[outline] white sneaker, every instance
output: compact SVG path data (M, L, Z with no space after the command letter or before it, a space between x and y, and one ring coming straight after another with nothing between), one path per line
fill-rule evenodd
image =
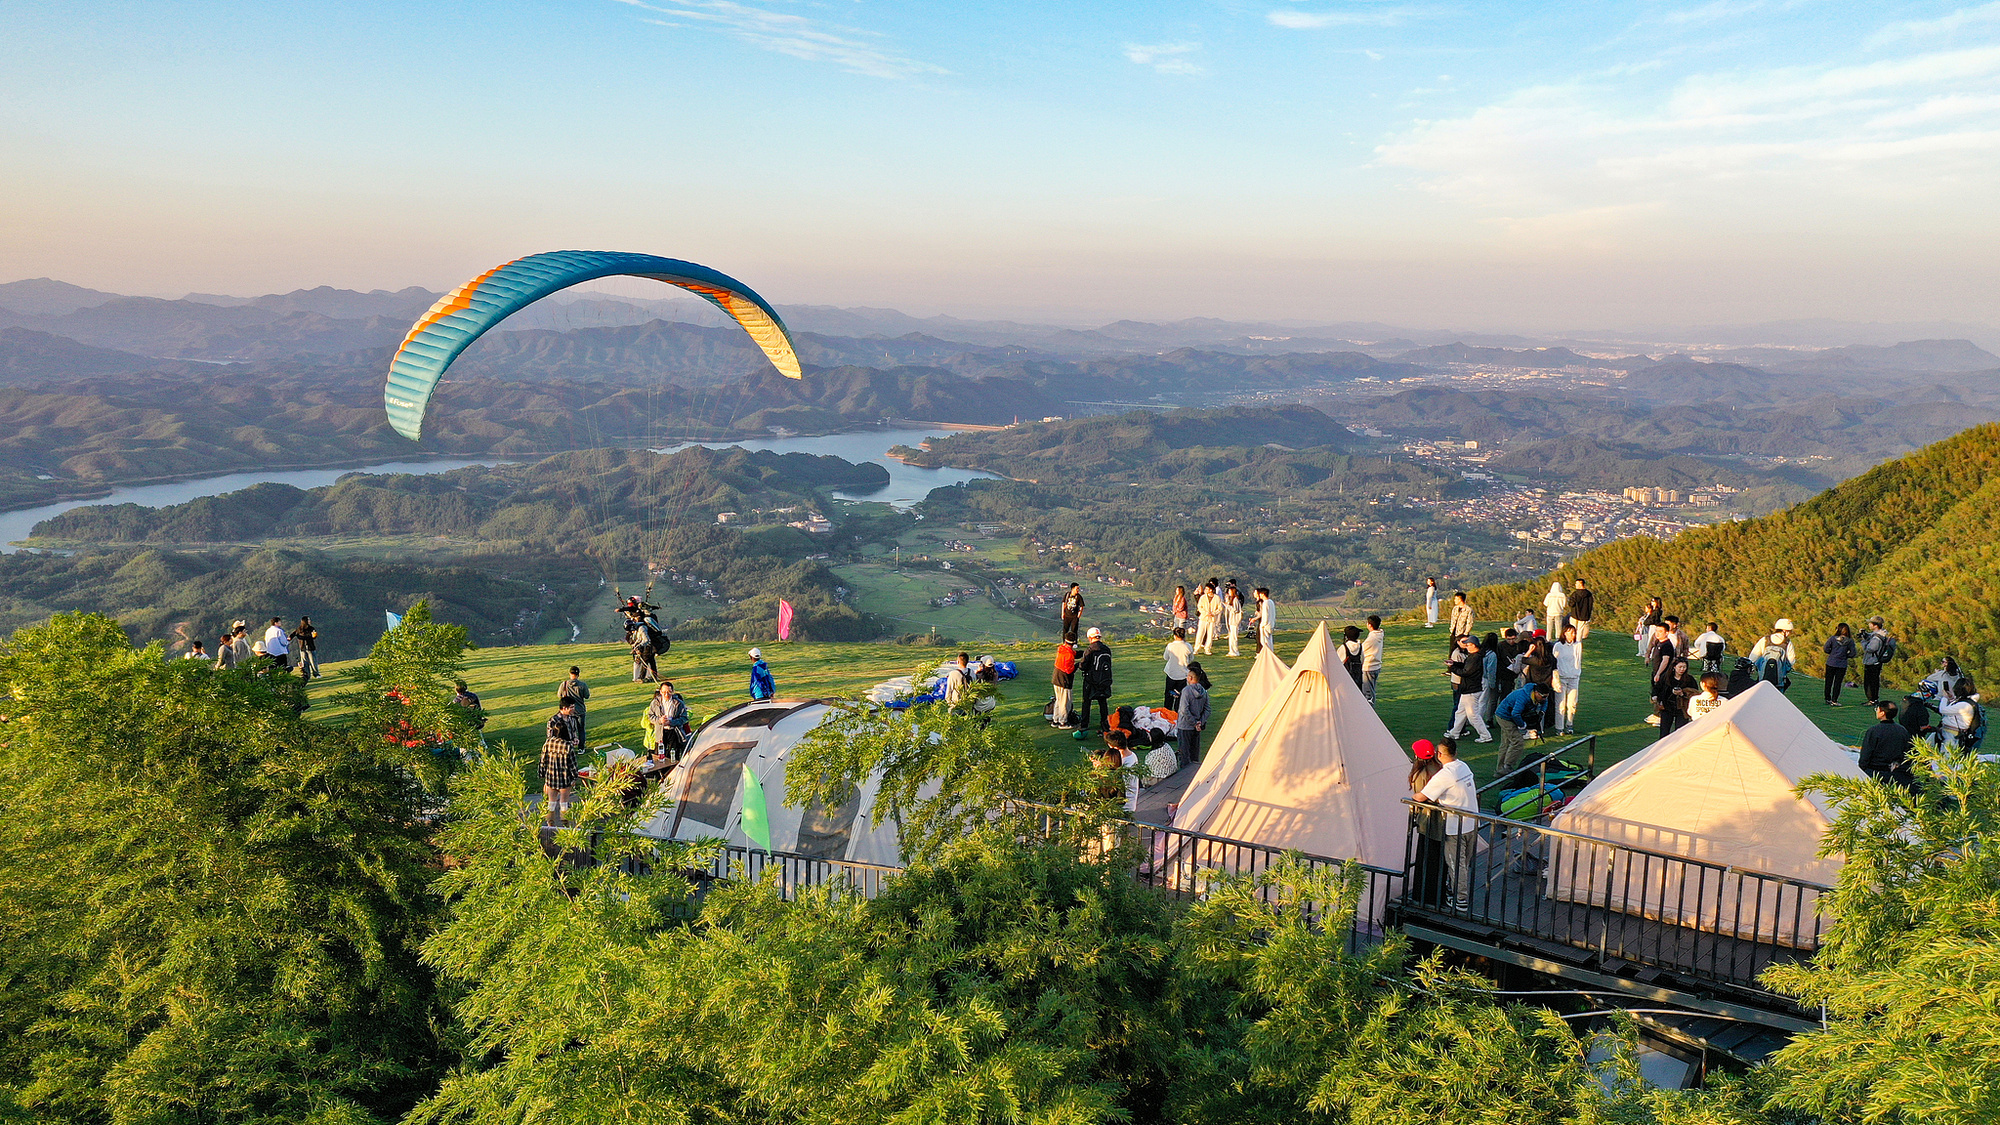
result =
M1493 742L1494 740L1490 735L1485 737L1481 737L1474 740L1476 744L1484 744Z

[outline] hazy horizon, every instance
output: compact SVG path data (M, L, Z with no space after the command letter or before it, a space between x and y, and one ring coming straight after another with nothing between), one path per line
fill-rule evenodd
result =
M25 3L0 11L0 200L15 219L0 230L0 276L50 277L107 291L156 295L451 286L509 257L563 247L646 250L715 264L779 302L1071 324L1191 317L1319 323L1365 321L1481 332L1627 332L1803 319L1985 324L2000 288L2000 2L1863 5L1721 0L1590 7L1271 0L1260 5L966 7L689 0L576 0L471 14L376 4L140 6Z

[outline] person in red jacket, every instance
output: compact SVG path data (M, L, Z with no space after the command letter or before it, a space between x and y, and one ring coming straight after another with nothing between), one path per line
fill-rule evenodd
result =
M1050 714L1051 724L1059 729L1069 729L1074 679L1077 663L1076 652L1072 643L1066 640L1059 642L1056 650L1052 680L1054 699Z

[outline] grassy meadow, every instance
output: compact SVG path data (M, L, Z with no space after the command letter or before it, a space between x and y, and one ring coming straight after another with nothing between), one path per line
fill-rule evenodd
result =
M641 719L652 687L631 682L628 651L620 644L563 644L481 649L468 653L465 675L490 714L486 737L532 750L539 747L558 683L574 663L594 692L588 706L589 744L642 744ZM935 665L958 648L872 643L768 643L761 644L784 698L851 697L888 678ZM1653 741L1645 671L1627 637L1597 634L1588 647L1577 729L1597 736L1599 768L1634 754ZM1378 689L1378 712L1401 743L1441 735L1450 705L1442 670L1444 631L1394 623L1387 628L1385 667ZM748 646L729 642L676 642L661 664L699 720L748 698ZM965 651L1017 662L1021 677L1003 685L998 721L1018 724L1053 754L1079 754L1086 745L1042 723L1055 646L1053 640L965 647ZM1113 704L1158 704L1162 687L1159 636L1112 637L1116 682ZM1818 681L1796 676L1790 697L1837 742L1853 746L1874 717L1855 690L1844 709L1823 706ZM1233 701L1251 662L1247 655L1233 660L1219 650L1202 661L1211 676L1217 720ZM1492 777L1497 743L1479 746L1466 739L1462 747L1482 782ZM1297 654L1310 632L1295 628L1277 634L1278 651L1288 659ZM336 694L348 683L338 663L313 688L315 698ZM338 711L316 711L320 717L337 719Z

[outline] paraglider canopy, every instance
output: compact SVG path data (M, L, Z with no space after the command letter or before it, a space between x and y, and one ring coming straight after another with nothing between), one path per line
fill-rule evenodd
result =
M423 416L431 394L454 359L485 331L520 309L559 290L606 276L633 276L654 279L695 293L727 312L745 329L781 374L798 380L803 374L789 332L772 306L748 287L718 271L691 262L639 253L565 250L527 256L488 270L445 295L414 324L392 359L384 391L385 407L393 428L413 441L419 438Z

